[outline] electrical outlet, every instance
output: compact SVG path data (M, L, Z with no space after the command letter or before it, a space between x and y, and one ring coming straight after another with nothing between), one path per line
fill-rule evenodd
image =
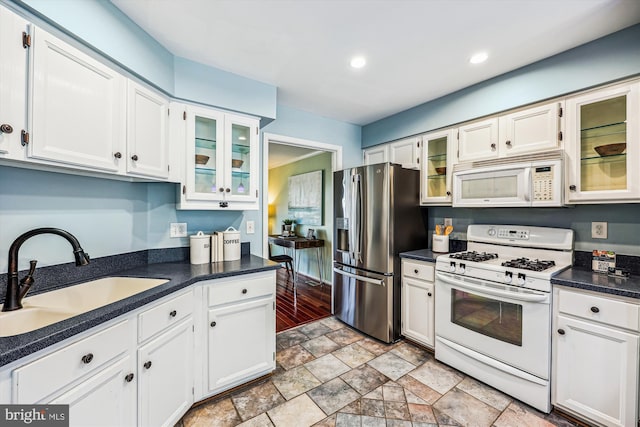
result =
M607 222L592 222L591 225L591 230L592 238L595 239L607 239Z
M170 237L172 238L187 237L187 223L170 223Z
M452 218L444 218L444 225L445 227L449 225L452 225Z
M253 221L247 221L246 224L246 233L249 234L254 234L255 232L255 222Z

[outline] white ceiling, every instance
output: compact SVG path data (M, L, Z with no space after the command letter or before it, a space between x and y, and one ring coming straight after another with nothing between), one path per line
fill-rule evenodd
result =
M323 151L314 150L306 148L276 143L270 143L269 145L268 168L270 169L310 157L321 153Z
M640 22L640 0L629 0L110 0L173 54L256 80L278 86L278 103L326 117L361 125L368 123L569 49ZM486 50L490 56L486 64L469 65L468 58L478 50ZM356 71L349 66L350 57L357 54L364 55L368 62L365 68Z

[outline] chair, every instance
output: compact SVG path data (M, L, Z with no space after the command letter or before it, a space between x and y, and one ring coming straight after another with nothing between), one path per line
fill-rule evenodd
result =
M268 256L269 260L280 263L284 263L287 270L287 274L292 273L293 273L293 267L292 263L293 259L291 256L285 254L279 255L272 255L271 248L271 244L268 244Z

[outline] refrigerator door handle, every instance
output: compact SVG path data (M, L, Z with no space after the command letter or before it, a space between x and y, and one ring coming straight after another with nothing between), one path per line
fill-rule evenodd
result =
M361 177L359 174L353 175L353 205L354 213L352 217L354 234L354 245L353 249L354 253L354 260L356 263L361 260L361 250L362 228L362 200Z
M376 279L363 276L347 272L339 268L335 267L334 266L333 270L335 273L343 275L361 281L385 287L384 280L382 279Z

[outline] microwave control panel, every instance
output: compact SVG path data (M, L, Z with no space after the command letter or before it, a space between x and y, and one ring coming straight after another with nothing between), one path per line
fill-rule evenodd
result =
M533 167L533 199L536 201L549 201L553 200L553 194L554 168L551 166Z

